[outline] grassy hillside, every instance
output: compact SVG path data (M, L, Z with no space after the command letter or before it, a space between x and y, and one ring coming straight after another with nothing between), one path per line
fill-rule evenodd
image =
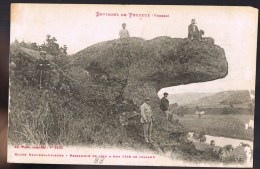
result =
M208 157L209 152L199 152L192 143L186 139L187 131L179 123L173 122L167 123L164 114L159 110L157 92L162 86L210 80L224 77L227 73L227 64L223 49L212 44L202 43L179 39L174 39L167 37L162 37L149 41L138 38L131 38L127 40L118 40L103 42L92 46L76 54L73 60L69 60L66 65L55 58L50 57L52 67L47 85L40 89L36 64L39 52L25 49L15 46L11 46L11 61L17 66L10 69L10 102L9 125L9 140L11 144L31 144L42 145L46 144L59 145L76 145L105 147L109 146L126 148L138 150L148 149L157 153L162 153L175 150L184 159L199 161L219 161L220 158ZM156 142L155 144L148 144L144 143L142 126L139 122L140 116L134 117L133 122L125 126L120 123L120 116L125 112L132 113L139 110L140 105L146 97L150 97L152 107L156 121L153 126L153 137ZM207 69L213 70L208 74ZM177 80L172 83L172 79ZM218 63L212 61L218 60Z
M51 62L53 66L50 79L52 86L45 87L42 89L39 88L39 83L37 79L36 60L38 58L30 53L38 54L38 51L25 50L17 46L12 46L11 51L11 61L15 63L16 67L10 70L10 101L9 126L9 140L11 144L31 144L42 145L46 144L79 145L104 146L111 146L128 148L141 150L146 149L157 150L152 146L144 143L142 127L140 123L130 124L127 126L122 126L119 119L120 113L134 109L128 104L124 105L120 104L116 104L108 101L110 97L103 93L107 91L107 87L94 85L88 81L84 82L78 81L81 79L71 79L71 74L57 68L54 62ZM157 122L154 126L155 130L154 137L158 143L162 142L167 143L163 137L168 135L169 130L164 123L164 119L158 109L155 108L155 114ZM68 86L67 91L60 90L60 83ZM135 121L139 122L140 117L137 117ZM81 78L85 77L81 74Z

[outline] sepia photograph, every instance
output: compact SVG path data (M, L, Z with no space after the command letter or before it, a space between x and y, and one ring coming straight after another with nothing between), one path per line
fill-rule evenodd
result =
M216 167L248 168L253 166L254 137L255 91L258 9L251 7L220 6L132 5L48 4L25 4L13 3L11 7L9 77L8 148L8 163L17 163L104 165L159 166Z

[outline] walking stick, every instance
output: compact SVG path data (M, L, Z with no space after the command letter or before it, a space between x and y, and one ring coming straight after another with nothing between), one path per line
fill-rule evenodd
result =
M168 137L169 141L170 140L170 136L169 127L169 120L167 115L167 125Z

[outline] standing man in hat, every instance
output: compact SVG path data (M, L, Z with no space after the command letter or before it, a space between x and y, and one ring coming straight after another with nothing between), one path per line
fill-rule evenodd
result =
M188 38L192 40L199 40L200 35L199 30L196 24L197 24L194 18L193 20L192 18L191 23L188 27Z
M129 33L127 29L125 29L126 25L124 22L122 25L122 28L119 33L120 38L126 38L130 37Z
M161 98L160 108L165 114L168 121L168 119L170 114L171 114L169 110L169 100L167 98L169 94L166 92L162 94L164 95L162 99Z
M39 57L37 68L39 71L38 78L39 76L40 90L43 86L47 86L48 84L49 77L50 75L50 71L49 73L51 66L49 61L46 57L46 54L48 54L44 51L40 51L40 59Z
M154 141L152 139L152 125L154 120L154 116L153 115L152 110L149 104L150 100L149 98L146 98L144 103L142 104L140 108L141 110L141 119L140 121L143 125L144 130L144 134L145 142L148 143L153 143Z

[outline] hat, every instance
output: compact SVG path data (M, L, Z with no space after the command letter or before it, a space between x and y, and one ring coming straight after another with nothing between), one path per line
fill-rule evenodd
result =
M124 26L125 25L126 27L126 23L123 23L122 26Z
M192 23L196 24L196 23L195 19L192 19L191 22Z
M163 95L170 95L166 92L164 92Z
M40 51L40 55L44 54L45 55L48 53L45 51Z

